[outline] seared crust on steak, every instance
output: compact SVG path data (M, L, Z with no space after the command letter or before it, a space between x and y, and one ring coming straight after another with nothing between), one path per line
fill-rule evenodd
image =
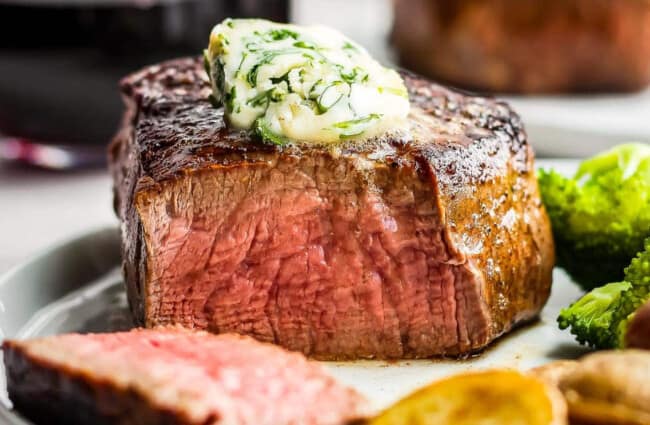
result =
M210 90L199 60L183 59L152 66L126 78L121 84L127 108L122 127L110 149L110 164L114 182L116 211L122 222L124 270L131 308L137 320L147 326L174 324L220 332L240 332L324 359L366 358L418 358L442 355L462 355L479 350L516 324L536 317L549 295L554 255L549 223L539 197L533 166L534 158L518 116L505 103L455 92L408 73L403 73L412 103L412 138L389 136L359 144L346 142L335 148L301 144L282 146L265 144L248 133L227 128L221 109L215 109L207 100Z
M87 424L100 425L111 425L118 423L126 425L142 424L178 425L186 423L186 419L173 410L159 409L151 406L139 393L119 390L111 383L81 374L76 374L44 359L32 358L20 345L10 342L6 342L3 349L9 393L14 408L31 420L38 424L50 424L56 418L55 423L65 425Z

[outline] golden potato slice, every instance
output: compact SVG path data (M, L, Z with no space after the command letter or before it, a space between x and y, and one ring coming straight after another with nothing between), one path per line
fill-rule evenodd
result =
M563 380L571 373L575 370L579 362L574 360L562 360L558 361L555 361L538 367L531 370L530 373L550 385L558 387Z
M562 377L558 386L565 396L569 407L569 414L572 420L583 424L650 425L650 352L643 350L625 350L621 351L606 351L594 353L586 356L576 364L574 370Z
M412 394L369 421L369 425L557 425L566 424L567 420L566 406L563 398L557 389L534 377L507 370L495 370L481 372L461 374L436 382Z

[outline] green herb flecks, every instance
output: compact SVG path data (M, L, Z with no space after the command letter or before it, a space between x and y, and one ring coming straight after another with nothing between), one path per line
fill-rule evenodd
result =
M351 43L347 41L343 44L342 48L345 50L356 52L359 52L359 50L356 46Z
M404 97L408 97L408 95L407 91L402 89L390 87L377 87L378 92L381 93L387 92L398 96Z
M229 41L224 34L217 34L215 37L211 38L210 49L214 50L218 54L226 54L227 52L226 46L229 45Z
M271 102L281 102L286 95L286 91L277 87L259 93L255 96L249 99L246 104L252 107L261 107L267 108Z
M264 91L249 99L246 103L248 105L253 107L266 106L268 105L269 100L268 91Z
M330 85L325 88L317 99L316 102L319 114L322 114L326 112L339 102L339 101L347 94L340 89L345 84L341 81L336 81Z
M221 104L213 94L211 94L208 96L208 100L213 107L215 108L219 108L222 106Z
M203 63L204 69L210 80L211 80L210 63L209 58L209 54L207 49L204 49L203 54Z
M262 66L270 64L273 60L279 56L284 55L299 53L299 50L287 49L285 50L280 50L265 52L260 60L254 65L246 76L246 80L252 88L257 86L257 76L259 71Z
M224 66L221 60L217 59L214 63L211 69L212 71L212 78L216 87L219 92L214 94L216 95L219 93L222 95L217 98L221 101L223 101L222 97L225 90L225 73Z
M266 32L262 37L266 41L280 41L289 38L296 40L300 37L296 32L286 29L273 29Z
M354 83L358 81L368 80L368 74L363 71L360 67L356 66L348 73L342 72L340 74L342 79L349 84Z
M237 69L235 72L234 77L235 79L239 77L242 67L248 55L246 52L244 52L241 59Z
M312 50L316 50L317 48L317 46L311 43L307 42L303 40L301 40L294 43L293 42L293 46L298 48Z
M279 135L275 133L269 128L268 123L261 117L255 120L253 128L254 133L261 138L264 142L272 144L281 146L286 144L290 141L283 136Z
M339 137L343 139L360 135L370 126L380 119L383 115L373 113L361 118L356 119L352 120L344 121L333 124L333 128L339 130Z
M234 109L234 105L236 97L236 86L233 86L229 92L225 94L224 99L224 104L227 112L231 113Z

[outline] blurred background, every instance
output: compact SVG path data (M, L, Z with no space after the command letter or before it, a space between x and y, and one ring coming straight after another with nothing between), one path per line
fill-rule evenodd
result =
M110 179L104 167L106 147L121 118L122 106L117 87L120 77L150 63L179 56L199 54L206 45L211 27L225 17L261 17L304 24L320 23L336 27L368 48L383 63L402 66L464 89L504 96L521 114L538 157L583 157L619 142L634 141L650 142L650 0L157 0L0 0L0 238L0 273L42 247L101 226L115 226ZM553 160L554 166L576 164L567 159Z
M538 154L554 156L583 156L618 142L632 140L648 141L650 133L650 93L646 88L650 80L650 3L645 0L315 0L0 0L0 157L7 161L19 161L60 169L103 164L104 149L120 119L122 105L116 86L123 75L151 63L180 56L199 54L205 46L211 26L225 17L260 17L303 24L317 23L334 26L366 47L382 62L408 68L443 82L472 91L504 95L522 115Z

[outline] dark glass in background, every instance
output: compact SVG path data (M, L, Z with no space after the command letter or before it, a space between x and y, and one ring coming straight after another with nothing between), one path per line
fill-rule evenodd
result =
M288 0L12 0L0 0L0 134L41 142L71 145L93 144L105 145L116 129L122 112L122 105L117 88L118 80L126 74L151 63L180 56L197 55L206 47L211 28L224 17L264 17L278 21L288 21Z

